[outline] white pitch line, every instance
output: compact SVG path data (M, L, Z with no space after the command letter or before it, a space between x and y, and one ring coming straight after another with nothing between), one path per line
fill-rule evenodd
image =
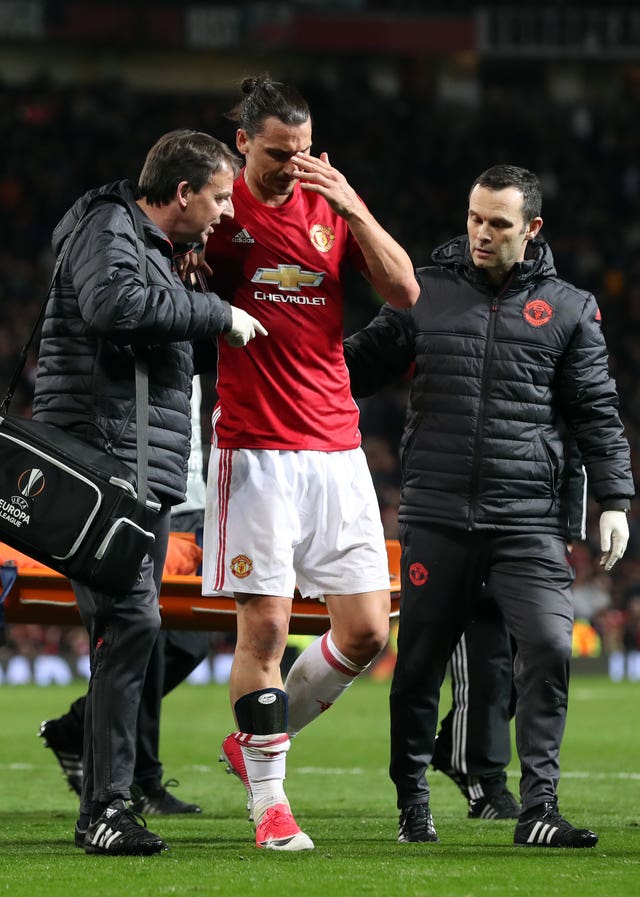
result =
M614 780L640 780L640 772L619 771L615 772L567 771L566 771L561 773L561 778L567 779ZM370 775L373 771L387 776L386 769L373 770L360 768L333 768L304 766L296 768L295 772L305 775ZM520 772L516 770L507 772L510 777L519 778Z
M320 776L338 776L343 775L356 776L377 774L381 776L387 776L386 768L372 769L366 769L357 767L345 768L334 768L306 766L296 768L296 774ZM601 772L590 771L568 770L561 773L561 779L585 779L602 781L619 780L640 781L640 772L623 771ZM32 764L14 763L0 763L0 771L28 772L44 768L51 764ZM208 774L216 771L218 767L203 765L184 766L185 771L196 772ZM508 770L507 775L512 778L519 778L520 774L518 770Z

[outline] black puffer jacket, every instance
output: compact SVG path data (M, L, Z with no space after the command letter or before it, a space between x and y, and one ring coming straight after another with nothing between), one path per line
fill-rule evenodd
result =
M567 520L564 447L566 428L574 435L587 471L590 490L605 507L627 508L633 491L629 449L618 414L615 385L608 373L607 354L594 297L558 279L549 247L541 240L535 240L525 261L515 266L503 290L496 296L484 274L471 263L466 237L457 238L434 251L435 266L416 271L423 291L412 311L400 313L386 306L368 327L346 340L345 353L355 395L367 394L388 380L389 372L399 375L415 362L403 452L403 484L400 508L400 521L430 522L468 529L546 530L564 534Z
M149 485L158 497L176 504L184 498L190 439L190 400L193 369L191 340L215 335L231 328L231 307L214 294L187 291L174 270L172 244L134 202L134 186L125 180L85 194L65 215L54 231L53 248L58 255L80 217L95 197L104 195L107 199L94 202L83 221L64 260L43 323L32 416L68 429L135 466L136 444L135 417L135 354L147 359L149 371ZM142 224L146 254L146 283L144 259L140 259L133 219L134 214Z

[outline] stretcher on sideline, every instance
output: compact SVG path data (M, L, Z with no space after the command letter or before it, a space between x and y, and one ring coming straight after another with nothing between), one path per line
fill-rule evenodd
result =
M3 612L5 623L31 623L66 626L82 624L70 582L65 577L43 566L33 567L7 559L0 567L2 579L2 594L0 598L0 618ZM183 630L234 631L236 627L236 615L234 599L222 596L201 596L201 575L168 572L165 566L160 597L160 606L163 628ZM319 599L303 599L297 592L293 601L290 629L291 634L323 634L329 627L329 619L326 607ZM398 541L388 540L386 544L389 563L390 585L392 598L391 617L397 617L399 609L400 569L400 547ZM171 534L180 540L193 541L192 534Z

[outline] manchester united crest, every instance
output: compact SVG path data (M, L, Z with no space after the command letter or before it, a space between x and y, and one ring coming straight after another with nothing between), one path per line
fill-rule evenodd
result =
M315 248L321 252L326 253L330 251L335 241L335 233L331 227L319 224L315 224L310 227L309 234L311 241Z
M252 560L247 556L243 554L239 554L233 558L230 563L230 569L234 576L241 579L245 578L252 572L253 566Z
M418 587L423 585L429 580L429 573L426 567L421 562L415 562L409 566L409 578L413 585Z
M523 309L523 315L528 324L534 327L538 327L546 325L551 319L553 315L553 308L545 299L533 299L526 303Z

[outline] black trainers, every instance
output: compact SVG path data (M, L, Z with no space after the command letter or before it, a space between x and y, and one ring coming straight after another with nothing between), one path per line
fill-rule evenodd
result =
M161 785L146 793L139 786L133 785L132 790L132 799L131 810L137 814L150 815L167 815L201 813L201 807L195 804L184 802L168 792L166 788L180 785L176 779L170 779Z
M514 844L521 846L551 847L560 848L592 848L598 843L598 837L593 831L575 828L559 813L555 802L546 802L530 809L521 815L515 829L514 838Z
M169 849L162 839L147 829L145 820L126 806L122 799L116 799L108 806L97 820L89 825L84 838L84 849L87 854L122 855L134 856L141 855L151 855Z
M521 812L521 806L505 785L491 793L469 801L468 818L493 820L502 819L518 819Z
M398 843L418 842L439 842L433 819L428 803L413 805L400 811L399 820Z
M42 721L37 735L44 739L44 746L51 749L59 764L70 789L79 796L81 792L83 771L82 758L82 746L70 741L62 728L55 719Z

